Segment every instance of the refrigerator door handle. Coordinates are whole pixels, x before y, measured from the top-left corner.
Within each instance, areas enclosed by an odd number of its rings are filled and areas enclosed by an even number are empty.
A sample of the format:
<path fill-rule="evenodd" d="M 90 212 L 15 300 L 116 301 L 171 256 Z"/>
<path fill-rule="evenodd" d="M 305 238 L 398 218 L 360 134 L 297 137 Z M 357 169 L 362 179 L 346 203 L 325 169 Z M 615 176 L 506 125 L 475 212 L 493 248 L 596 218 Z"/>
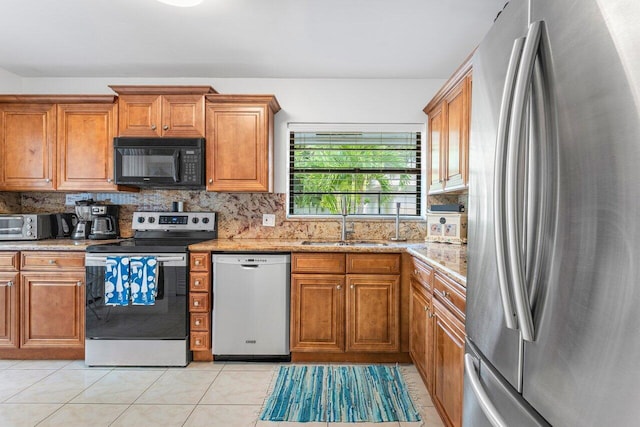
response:
<path fill-rule="evenodd" d="M 498 124 L 494 176 L 494 211 L 496 259 L 499 289 L 507 328 L 517 330 L 516 316 L 509 287 L 509 278 L 507 273 L 506 254 L 507 244 L 505 240 L 506 232 L 504 195 L 504 185 L 506 169 L 507 140 L 509 128 L 509 121 L 517 72 L 521 57 L 525 39 L 525 37 L 515 39 L 508 66 L 502 97 Z"/>
<path fill-rule="evenodd" d="M 508 427 L 508 426 L 491 400 L 484 389 L 480 380 L 479 373 L 476 367 L 474 357 L 467 352 L 464 357 L 465 372 L 474 393 L 477 398 L 480 407 L 489 421 L 495 427 Z"/>
<path fill-rule="evenodd" d="M 535 336 L 532 312 L 527 288 L 522 249 L 522 238 L 519 233 L 518 220 L 519 207 L 518 202 L 518 164 L 521 140 L 520 138 L 524 124 L 534 67 L 542 32 L 542 21 L 537 21 L 530 25 L 525 41 L 521 63 L 518 72 L 514 94 L 514 100 L 511 114 L 507 153 L 507 173 L 505 201 L 506 207 L 508 256 L 511 284 L 518 321 L 523 339 L 527 341 L 533 341 Z"/>

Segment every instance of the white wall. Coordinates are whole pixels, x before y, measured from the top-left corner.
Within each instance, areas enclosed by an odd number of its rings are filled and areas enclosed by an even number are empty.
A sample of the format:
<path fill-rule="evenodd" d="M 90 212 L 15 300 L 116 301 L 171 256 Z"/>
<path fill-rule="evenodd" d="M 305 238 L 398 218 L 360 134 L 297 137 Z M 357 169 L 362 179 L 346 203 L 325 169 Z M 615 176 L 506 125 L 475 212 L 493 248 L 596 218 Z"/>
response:
<path fill-rule="evenodd" d="M 0 68 L 0 93 L 9 94 L 20 93 L 23 91 L 22 84 L 22 79 L 21 77 L 10 72 Z"/>
<path fill-rule="evenodd" d="M 219 93 L 232 94 L 275 94 L 282 108 L 275 118 L 274 136 L 275 140 L 275 192 L 286 193 L 286 158 L 288 138 L 287 122 L 397 123 L 427 123 L 422 109 L 446 80 L 438 79 L 281 79 L 191 78 L 187 79 L 133 78 L 23 78 L 21 93 L 44 94 L 48 93 L 62 94 L 66 93 L 103 94 L 112 93 L 107 85 L 122 84 L 169 84 L 174 85 L 185 84 L 212 85 Z"/>

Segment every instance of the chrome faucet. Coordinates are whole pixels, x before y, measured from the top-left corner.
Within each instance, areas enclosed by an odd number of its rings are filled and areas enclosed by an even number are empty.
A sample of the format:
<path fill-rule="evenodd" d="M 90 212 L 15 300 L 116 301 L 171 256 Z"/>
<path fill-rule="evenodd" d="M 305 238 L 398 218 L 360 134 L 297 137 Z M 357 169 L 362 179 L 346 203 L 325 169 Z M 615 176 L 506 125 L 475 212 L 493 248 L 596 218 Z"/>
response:
<path fill-rule="evenodd" d="M 400 215 L 401 203 L 397 201 L 396 206 L 395 227 L 395 237 L 393 237 L 389 240 L 396 241 L 406 241 L 406 239 L 399 236 L 400 222 Z"/>

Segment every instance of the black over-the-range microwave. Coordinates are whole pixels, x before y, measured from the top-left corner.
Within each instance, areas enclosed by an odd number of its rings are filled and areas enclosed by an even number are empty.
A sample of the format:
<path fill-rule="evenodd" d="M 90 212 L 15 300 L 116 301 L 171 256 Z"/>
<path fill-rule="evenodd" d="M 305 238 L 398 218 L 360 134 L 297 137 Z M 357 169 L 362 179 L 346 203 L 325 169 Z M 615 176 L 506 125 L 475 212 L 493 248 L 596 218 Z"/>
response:
<path fill-rule="evenodd" d="M 141 187 L 202 189 L 205 185 L 205 138 L 152 138 L 118 137 L 114 139 L 114 153 L 115 183 Z"/>

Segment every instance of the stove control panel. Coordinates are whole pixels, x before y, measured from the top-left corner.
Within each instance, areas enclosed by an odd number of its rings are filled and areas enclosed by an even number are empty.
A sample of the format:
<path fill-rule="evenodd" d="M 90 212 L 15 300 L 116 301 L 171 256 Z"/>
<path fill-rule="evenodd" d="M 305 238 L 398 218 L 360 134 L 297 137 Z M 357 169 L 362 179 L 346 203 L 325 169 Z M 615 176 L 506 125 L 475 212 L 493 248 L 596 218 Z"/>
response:
<path fill-rule="evenodd" d="M 215 231 L 216 217 L 216 212 L 134 212 L 132 226 L 133 230 L 140 231 L 161 231 L 165 230 L 180 231 Z"/>

